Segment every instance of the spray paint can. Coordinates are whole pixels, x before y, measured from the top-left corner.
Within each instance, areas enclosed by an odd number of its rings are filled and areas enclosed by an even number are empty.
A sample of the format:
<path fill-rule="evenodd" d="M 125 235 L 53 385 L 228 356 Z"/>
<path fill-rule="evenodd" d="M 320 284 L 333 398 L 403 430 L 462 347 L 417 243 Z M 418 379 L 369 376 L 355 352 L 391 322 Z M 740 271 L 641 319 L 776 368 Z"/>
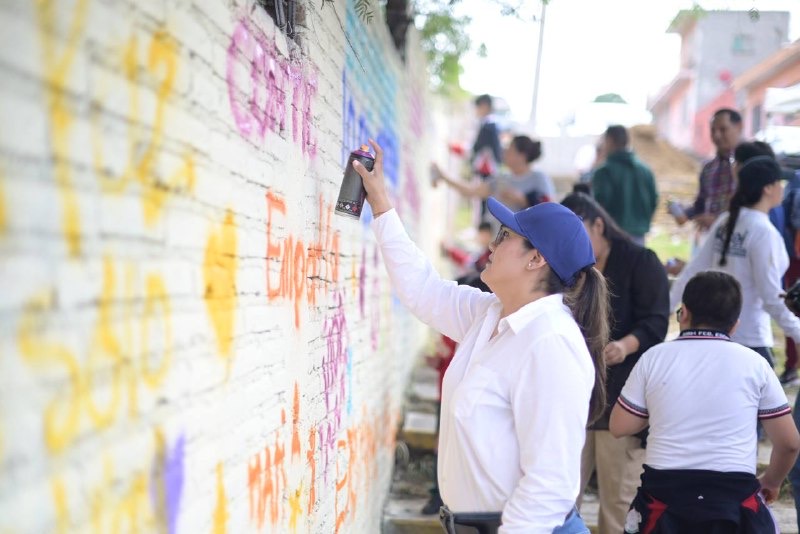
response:
<path fill-rule="evenodd" d="M 373 170 L 374 162 L 374 156 L 370 153 L 368 145 L 361 145 L 360 149 L 355 150 L 351 152 L 346 165 L 335 209 L 336 213 L 354 218 L 359 220 L 361 214 L 366 196 L 366 191 L 363 185 L 363 180 L 353 166 L 353 161 L 357 160 L 369 171 Z"/>

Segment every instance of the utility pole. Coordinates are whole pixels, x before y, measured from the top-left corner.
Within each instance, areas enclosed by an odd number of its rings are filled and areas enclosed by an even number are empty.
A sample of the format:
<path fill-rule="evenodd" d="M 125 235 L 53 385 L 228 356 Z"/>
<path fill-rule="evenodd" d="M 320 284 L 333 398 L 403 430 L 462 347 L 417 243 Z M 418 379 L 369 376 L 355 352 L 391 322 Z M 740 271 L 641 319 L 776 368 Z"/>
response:
<path fill-rule="evenodd" d="M 539 85 L 543 45 L 543 41 L 545 26 L 545 20 L 547 0 L 541 0 L 542 3 L 540 21 L 540 27 L 538 43 L 537 56 L 535 71 L 535 77 L 533 90 L 532 105 L 529 122 L 533 134 L 536 133 L 537 123 L 537 112 Z"/>

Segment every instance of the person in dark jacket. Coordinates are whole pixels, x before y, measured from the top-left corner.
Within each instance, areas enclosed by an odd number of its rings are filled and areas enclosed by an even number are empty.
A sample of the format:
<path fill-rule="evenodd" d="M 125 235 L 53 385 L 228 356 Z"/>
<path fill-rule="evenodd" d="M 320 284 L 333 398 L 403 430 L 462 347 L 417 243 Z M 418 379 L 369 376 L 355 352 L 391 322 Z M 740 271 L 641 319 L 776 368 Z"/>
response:
<path fill-rule="evenodd" d="M 621 228 L 639 245 L 644 245 L 644 236 L 649 232 L 652 218 L 658 203 L 658 196 L 653 172 L 629 150 L 629 136 L 627 131 L 622 125 L 608 126 L 603 138 L 606 160 L 592 175 L 591 189 L 595 199 Z"/>
<path fill-rule="evenodd" d="M 591 239 L 597 262 L 596 267 L 603 273 L 609 285 L 612 332 L 604 353 L 607 366 L 607 408 L 605 414 L 589 428 L 582 458 L 581 484 L 584 490 L 593 470 L 596 470 L 599 494 L 598 526 L 600 534 L 621 533 L 629 505 L 635 494 L 644 458 L 641 436 L 615 439 L 608 430 L 610 412 L 629 374 L 643 352 L 664 340 L 667 332 L 669 319 L 669 288 L 666 273 L 655 253 L 632 242 L 603 209 L 589 196 L 583 193 L 571 193 L 561 203 L 582 218 Z"/>

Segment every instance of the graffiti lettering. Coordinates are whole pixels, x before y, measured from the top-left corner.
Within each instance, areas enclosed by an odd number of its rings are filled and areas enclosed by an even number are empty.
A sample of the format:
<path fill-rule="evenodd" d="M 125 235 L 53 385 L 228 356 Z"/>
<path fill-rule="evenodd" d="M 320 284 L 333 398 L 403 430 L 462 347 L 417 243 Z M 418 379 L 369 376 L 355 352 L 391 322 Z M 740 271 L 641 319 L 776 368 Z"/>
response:
<path fill-rule="evenodd" d="M 257 528 L 261 530 L 267 518 L 273 527 L 279 524 L 282 519 L 282 509 L 281 505 L 286 489 L 285 448 L 277 431 L 273 448 L 267 447 L 250 459 L 248 466 L 249 507 L 251 520 L 257 524 Z"/>
<path fill-rule="evenodd" d="M 223 223 L 219 228 L 213 230 L 207 240 L 203 269 L 205 286 L 205 300 L 207 311 L 213 326 L 220 355 L 226 360 L 228 373 L 230 372 L 236 303 L 237 237 L 233 214 L 231 210 L 227 210 Z"/>
<path fill-rule="evenodd" d="M 104 155 L 105 131 L 101 123 L 105 96 L 97 98 L 101 103 L 91 108 L 90 113 L 92 149 L 94 169 L 105 192 L 120 195 L 134 182 L 140 184 L 144 222 L 150 226 L 158 220 L 171 193 L 176 193 L 194 190 L 196 180 L 193 156 L 187 149 L 176 168 L 166 172 L 161 169 L 162 149 L 166 120 L 165 116 L 167 100 L 173 95 L 178 65 L 177 46 L 165 31 L 159 30 L 152 35 L 146 53 L 146 67 L 144 77 L 140 72 L 139 40 L 133 35 L 127 42 L 122 60 L 121 70 L 125 73 L 129 100 L 127 154 L 122 171 L 117 174 L 110 169 Z M 148 82 L 157 86 L 155 108 L 151 119 L 152 130 L 142 118 L 141 96 Z"/>
<path fill-rule="evenodd" d="M 155 429 L 155 456 L 151 469 L 149 499 L 148 494 L 148 477 L 146 469 L 136 469 L 130 473 L 118 474 L 111 458 L 107 456 L 102 459 L 102 474 L 99 480 L 90 481 L 85 500 L 89 502 L 89 515 L 92 533 L 154 531 L 174 534 L 177 530 L 177 517 L 181 495 L 183 491 L 183 468 L 184 440 L 181 436 L 172 448 L 168 446 L 161 431 Z M 50 485 L 55 512 L 57 533 L 74 531 L 68 501 L 67 479 L 62 475 L 56 475 L 51 480 Z"/>
<path fill-rule="evenodd" d="M 220 461 L 216 466 L 217 488 L 217 498 L 213 518 L 213 527 L 212 534 L 225 534 L 227 531 L 227 521 L 228 517 L 227 506 L 227 501 L 224 484 L 223 465 Z"/>
<path fill-rule="evenodd" d="M 284 240 L 275 240 L 273 228 L 273 216 L 277 213 L 287 215 L 286 201 L 282 197 L 272 192 L 266 194 L 267 213 L 266 280 L 267 296 L 269 300 L 287 299 L 294 304 L 294 323 L 296 328 L 300 327 L 301 306 L 305 298 L 308 306 L 316 305 L 318 293 L 326 286 L 337 281 L 339 276 L 339 232 L 332 230 L 332 205 L 325 206 L 321 196 L 319 203 L 319 225 L 316 240 L 307 246 L 303 241 L 290 233 Z M 277 260 L 280 265 L 279 277 L 276 281 L 269 264 Z"/>
<path fill-rule="evenodd" d="M 156 455 L 151 474 L 151 497 L 158 524 L 165 525 L 168 534 L 175 534 L 177 530 L 177 522 L 179 509 L 184 483 L 184 470 L 185 440 L 184 436 L 180 436 L 174 445 L 168 449 L 163 433 L 157 429 L 155 433 L 156 447 Z"/>
<path fill-rule="evenodd" d="M 306 72 L 302 66 L 280 57 L 276 49 L 259 30 L 252 29 L 244 19 L 238 23 L 233 33 L 227 56 L 227 79 L 230 107 L 238 130 L 243 137 L 263 141 L 268 130 L 278 134 L 286 128 L 286 96 L 290 85 L 292 90 L 292 140 L 300 146 L 303 154 L 313 158 L 316 154 L 317 143 L 313 129 L 312 107 L 317 93 L 316 74 Z M 247 82 L 240 82 L 236 71 L 245 67 Z M 247 105 L 239 104 L 242 96 L 247 99 Z"/>
<path fill-rule="evenodd" d="M 60 40 L 56 38 L 57 33 L 53 29 L 57 27 L 56 4 L 52 2 L 35 2 L 40 40 L 42 45 L 44 69 L 47 82 L 44 86 L 51 125 L 49 132 L 54 158 L 55 181 L 61 193 L 63 206 L 62 217 L 63 230 L 70 255 L 74 257 L 80 253 L 81 246 L 79 209 L 69 162 L 71 146 L 70 137 L 74 120 L 69 104 L 66 86 L 84 28 L 87 17 L 88 0 L 78 0 L 75 4 L 62 50 L 56 50 Z"/>
<path fill-rule="evenodd" d="M 85 362 L 82 366 L 75 353 L 66 346 L 48 339 L 42 335 L 46 318 L 53 308 L 53 292 L 45 292 L 31 299 L 25 306 L 19 327 L 18 342 L 23 359 L 34 368 L 46 374 L 52 374 L 58 369 L 65 373 L 68 386 L 57 393 L 45 412 L 43 421 L 45 442 L 52 452 L 61 452 L 77 437 L 83 415 L 96 430 L 108 428 L 120 419 L 123 394 L 127 389 L 129 417 L 138 416 L 138 397 L 141 381 L 151 391 L 161 386 L 170 368 L 172 348 L 172 329 L 170 305 L 165 285 L 160 276 L 150 273 L 145 277 L 144 298 L 139 309 L 134 303 L 133 283 L 135 270 L 131 264 L 126 265 L 122 295 L 118 298 L 117 270 L 112 261 L 108 257 L 104 261 L 102 285 L 94 331 Z M 94 396 L 94 381 L 96 374 L 110 371 L 105 400 L 100 407 Z M 139 369 L 132 365 L 134 354 L 139 354 L 141 362 Z M 161 334 L 150 342 L 151 327 Z M 115 302 L 123 302 L 122 311 L 114 308 Z"/>

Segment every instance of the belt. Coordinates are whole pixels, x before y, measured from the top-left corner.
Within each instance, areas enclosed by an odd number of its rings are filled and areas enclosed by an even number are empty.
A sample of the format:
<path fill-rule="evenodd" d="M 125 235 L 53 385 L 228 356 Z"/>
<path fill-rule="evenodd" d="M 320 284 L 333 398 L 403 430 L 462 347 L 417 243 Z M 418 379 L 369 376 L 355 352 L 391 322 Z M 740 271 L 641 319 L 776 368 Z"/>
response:
<path fill-rule="evenodd" d="M 443 528 L 447 534 L 496 534 L 501 524 L 501 512 L 473 513 L 452 513 L 446 505 L 440 508 L 439 518 Z"/>
<path fill-rule="evenodd" d="M 501 524 L 501 512 L 473 513 L 454 513 L 445 505 L 440 508 L 439 517 L 442 526 L 447 534 L 496 534 Z M 577 512 L 574 507 L 565 517 L 565 523 L 573 517 Z"/>

